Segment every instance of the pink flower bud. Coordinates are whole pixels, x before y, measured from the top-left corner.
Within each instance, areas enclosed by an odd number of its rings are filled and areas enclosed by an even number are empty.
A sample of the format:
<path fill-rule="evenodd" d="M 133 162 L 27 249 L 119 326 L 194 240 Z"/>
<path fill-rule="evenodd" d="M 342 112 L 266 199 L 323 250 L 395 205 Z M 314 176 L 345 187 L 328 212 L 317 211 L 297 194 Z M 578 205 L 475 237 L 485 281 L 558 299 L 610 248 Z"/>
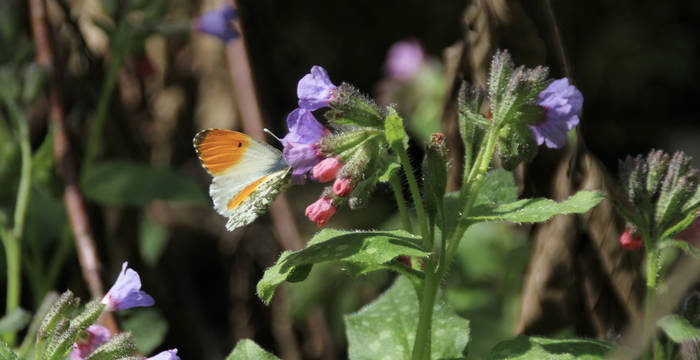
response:
<path fill-rule="evenodd" d="M 321 182 L 327 182 L 333 180 L 342 166 L 342 164 L 338 161 L 337 157 L 330 157 L 323 160 L 314 166 L 312 170 L 312 174 L 315 179 Z"/>
<path fill-rule="evenodd" d="M 100 325 L 92 324 L 85 330 L 88 338 L 80 339 L 73 344 L 73 348 L 70 354 L 70 360 L 82 360 L 90 356 L 94 350 L 103 344 L 109 341 L 111 335 L 108 329 Z"/>
<path fill-rule="evenodd" d="M 335 195 L 342 197 L 348 195 L 352 191 L 354 187 L 352 183 L 350 178 L 338 178 L 340 179 L 336 179 L 333 185 L 333 191 Z"/>
<path fill-rule="evenodd" d="M 627 250 L 632 251 L 639 249 L 643 243 L 642 238 L 637 233 L 633 233 L 631 229 L 626 229 L 622 235 L 621 235 L 619 240 L 622 247 Z"/>
<path fill-rule="evenodd" d="M 322 227 L 330 218 L 336 211 L 336 207 L 333 206 L 331 202 L 331 198 L 327 197 L 323 197 L 308 206 L 305 211 L 305 215 L 313 222 L 315 222 L 318 227 Z"/>

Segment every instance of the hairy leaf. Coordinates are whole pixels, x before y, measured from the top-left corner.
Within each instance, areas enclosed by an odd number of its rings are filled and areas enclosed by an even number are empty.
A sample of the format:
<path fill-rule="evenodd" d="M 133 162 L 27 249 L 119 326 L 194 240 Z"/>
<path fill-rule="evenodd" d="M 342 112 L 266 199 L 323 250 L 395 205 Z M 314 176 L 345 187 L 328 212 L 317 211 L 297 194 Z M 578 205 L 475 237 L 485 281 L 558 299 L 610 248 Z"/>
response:
<path fill-rule="evenodd" d="M 225 360 L 279 360 L 279 358 L 267 352 L 258 346 L 254 341 L 248 339 L 244 339 L 239 341 L 233 350 Z"/>
<path fill-rule="evenodd" d="M 0 359 L 7 360 L 14 360 L 19 359 L 17 355 L 6 343 L 1 340 L 0 341 Z"/>
<path fill-rule="evenodd" d="M 352 265 L 354 272 L 360 273 L 378 269 L 377 265 L 386 263 L 400 255 L 417 256 L 426 256 L 430 253 L 423 251 L 420 238 L 403 230 L 383 231 L 356 232 L 331 229 L 324 229 L 315 235 L 308 243 L 306 248 L 294 252 L 286 251 L 281 255 L 276 264 L 266 270 L 257 287 L 258 295 L 265 303 L 269 302 L 277 286 L 286 281 L 299 281 L 304 279 L 313 264 L 329 261 L 343 261 Z"/>
<path fill-rule="evenodd" d="M 497 206 L 478 206 L 474 208 L 466 219 L 474 221 L 507 221 L 517 223 L 526 223 L 543 222 L 556 215 L 574 213 L 585 213 L 604 199 L 604 194 L 593 191 L 580 191 L 568 199 L 560 203 L 545 198 L 525 199 Z"/>
<path fill-rule="evenodd" d="M 399 359 L 410 359 L 418 321 L 418 301 L 414 288 L 406 278 L 398 277 L 392 287 L 383 294 L 375 301 L 355 313 L 345 317 L 346 330 L 349 346 L 349 358 L 354 360 Z M 469 321 L 460 317 L 445 304 L 442 294 L 439 294 L 434 309 L 431 339 L 432 359 L 462 359 L 464 350 L 470 338 Z"/>

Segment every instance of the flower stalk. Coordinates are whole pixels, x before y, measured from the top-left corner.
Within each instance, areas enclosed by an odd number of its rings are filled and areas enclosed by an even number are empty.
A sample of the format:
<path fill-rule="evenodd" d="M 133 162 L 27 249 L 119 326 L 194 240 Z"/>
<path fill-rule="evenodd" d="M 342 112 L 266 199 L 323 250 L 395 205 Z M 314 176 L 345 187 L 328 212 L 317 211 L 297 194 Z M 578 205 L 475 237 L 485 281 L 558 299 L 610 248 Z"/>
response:
<path fill-rule="evenodd" d="M 0 233 L 5 250 L 7 271 L 6 315 L 18 308 L 21 292 L 21 240 L 23 236 L 24 225 L 30 193 L 31 178 L 32 156 L 29 133 L 28 120 L 16 106 L 12 100 L 7 102 L 9 112 L 16 125 L 18 132 L 21 157 L 21 172 L 14 213 L 13 227 L 11 231 L 4 229 Z M 3 337 L 6 343 L 12 346 L 16 338 L 16 332 L 8 332 Z"/>

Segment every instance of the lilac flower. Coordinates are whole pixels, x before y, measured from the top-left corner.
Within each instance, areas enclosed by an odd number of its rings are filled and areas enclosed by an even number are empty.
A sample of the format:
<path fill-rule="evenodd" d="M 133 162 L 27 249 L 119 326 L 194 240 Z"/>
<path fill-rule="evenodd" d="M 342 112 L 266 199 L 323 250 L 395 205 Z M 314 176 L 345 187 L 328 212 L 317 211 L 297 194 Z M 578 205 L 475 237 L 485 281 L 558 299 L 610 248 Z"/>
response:
<path fill-rule="evenodd" d="M 300 107 L 312 111 L 327 106 L 332 97 L 332 92 L 336 87 L 331 81 L 326 71 L 323 67 L 314 65 L 311 69 L 310 73 L 305 75 L 298 83 L 297 88 L 297 95 L 299 99 L 298 103 Z"/>
<path fill-rule="evenodd" d="M 424 61 L 425 57 L 423 49 L 419 42 L 415 40 L 404 40 L 396 43 L 390 48 L 387 56 L 387 60 L 385 64 L 385 72 L 391 77 L 401 80 L 408 80 L 414 76 Z"/>
<path fill-rule="evenodd" d="M 122 270 L 114 284 L 101 301 L 106 306 L 105 310 L 112 311 L 142 306 L 150 306 L 154 304 L 154 300 L 151 296 L 140 290 L 141 286 L 141 282 L 138 273 L 127 267 L 128 263 L 124 262 L 122 266 Z"/>
<path fill-rule="evenodd" d="M 238 37 L 239 33 L 234 26 L 233 21 L 237 16 L 236 10 L 229 4 L 227 4 L 208 12 L 207 12 L 193 22 L 193 26 L 197 31 L 219 37 L 222 41 L 227 42 Z"/>
<path fill-rule="evenodd" d="M 302 108 L 297 108 L 288 115 L 287 122 L 289 133 L 281 140 L 284 146 L 283 153 L 286 160 L 292 168 L 292 182 L 296 184 L 303 184 L 306 178 L 306 174 L 323 158 L 318 148 L 315 144 L 327 131 L 315 118 L 309 109 Z"/>
<path fill-rule="evenodd" d="M 543 91 L 538 96 L 538 105 L 544 108 L 544 121 L 534 125 L 528 125 L 539 146 L 543 144 L 550 148 L 562 148 L 566 142 L 566 133 L 580 123 L 578 115 L 581 110 L 583 102 L 583 97 L 580 91 L 574 86 L 569 84 L 568 78 L 563 78 L 554 81 Z"/>
<path fill-rule="evenodd" d="M 147 358 L 146 360 L 180 360 L 180 357 L 177 356 L 177 349 L 170 349 L 172 350 L 167 350 L 160 353 L 152 357 Z"/>
<path fill-rule="evenodd" d="M 86 358 L 95 350 L 104 343 L 108 342 L 111 335 L 108 329 L 100 325 L 93 324 L 86 329 L 87 337 L 86 339 L 82 339 L 73 344 L 73 349 L 70 354 L 70 360 L 82 360 Z"/>

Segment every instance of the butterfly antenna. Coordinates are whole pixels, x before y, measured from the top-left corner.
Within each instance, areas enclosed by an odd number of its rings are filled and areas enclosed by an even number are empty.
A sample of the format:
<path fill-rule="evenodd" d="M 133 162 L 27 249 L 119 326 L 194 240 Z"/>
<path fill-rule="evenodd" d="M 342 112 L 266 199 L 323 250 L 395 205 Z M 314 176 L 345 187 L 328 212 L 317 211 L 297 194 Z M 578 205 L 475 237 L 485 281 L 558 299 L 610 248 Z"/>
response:
<path fill-rule="evenodd" d="M 265 128 L 262 130 L 267 133 L 273 137 L 274 138 L 281 143 L 282 143 L 282 140 L 278 137 L 272 132 L 269 129 Z"/>

